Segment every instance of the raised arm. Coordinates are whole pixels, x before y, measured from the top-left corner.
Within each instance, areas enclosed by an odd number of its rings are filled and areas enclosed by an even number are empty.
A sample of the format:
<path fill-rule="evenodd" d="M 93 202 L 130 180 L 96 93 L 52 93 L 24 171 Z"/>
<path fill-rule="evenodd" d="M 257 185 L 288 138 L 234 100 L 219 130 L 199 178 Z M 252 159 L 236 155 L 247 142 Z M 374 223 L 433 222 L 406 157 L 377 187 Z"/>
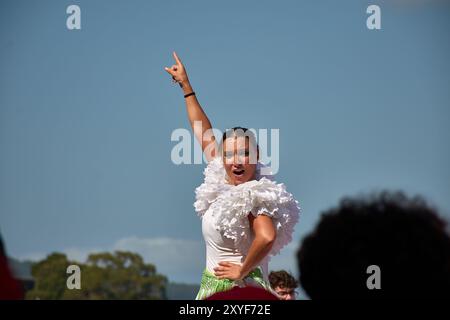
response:
<path fill-rule="evenodd" d="M 202 108 L 195 95 L 191 95 L 185 98 L 186 107 L 189 120 L 195 136 L 200 144 L 208 162 L 216 155 L 217 149 L 217 145 L 212 132 L 212 126 L 206 114 Z M 179 83 L 184 95 L 194 92 L 187 75 L 186 69 L 175 52 L 172 53 L 176 63 L 169 68 L 165 66 L 165 70 L 172 76 L 173 81 Z"/>

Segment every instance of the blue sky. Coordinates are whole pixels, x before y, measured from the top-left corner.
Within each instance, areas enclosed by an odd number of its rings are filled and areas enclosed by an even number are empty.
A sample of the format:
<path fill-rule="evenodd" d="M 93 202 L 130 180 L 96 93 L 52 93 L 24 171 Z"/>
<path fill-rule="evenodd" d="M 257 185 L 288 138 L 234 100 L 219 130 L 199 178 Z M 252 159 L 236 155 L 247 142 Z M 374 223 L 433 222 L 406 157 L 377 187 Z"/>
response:
<path fill-rule="evenodd" d="M 171 52 L 175 49 L 185 64 L 198 98 L 216 128 L 223 129 L 235 126 L 280 129 L 280 168 L 277 180 L 285 183 L 300 203 L 302 212 L 291 246 L 273 261 L 273 268 L 285 268 L 296 273 L 294 254 L 301 240 L 316 224 L 322 211 L 336 204 L 341 197 L 385 188 L 405 190 L 409 194 L 421 194 L 438 207 L 446 218 L 450 218 L 450 124 L 450 80 L 449 5 L 441 1 L 234 1 L 1 1 L 0 11 L 0 230 L 9 254 L 19 258 L 41 258 L 53 251 L 64 251 L 74 258 L 83 259 L 87 253 L 98 250 L 124 249 L 137 251 L 175 281 L 196 283 L 205 264 L 200 222 L 193 209 L 194 190 L 202 181 L 203 165 L 174 165 L 170 159 L 172 130 L 188 127 L 182 93 L 163 68 L 173 64 Z M 382 30 L 371 31 L 366 28 L 366 9 L 371 3 L 381 6 Z M 80 5 L 82 30 L 66 29 L 66 7 L 72 4 Z"/>

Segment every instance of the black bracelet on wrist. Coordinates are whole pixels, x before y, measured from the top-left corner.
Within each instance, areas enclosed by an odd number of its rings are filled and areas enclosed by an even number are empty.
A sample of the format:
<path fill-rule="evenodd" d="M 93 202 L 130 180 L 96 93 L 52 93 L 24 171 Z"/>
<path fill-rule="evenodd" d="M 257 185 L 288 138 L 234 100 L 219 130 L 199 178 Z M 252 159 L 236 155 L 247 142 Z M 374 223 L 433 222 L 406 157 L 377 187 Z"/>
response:
<path fill-rule="evenodd" d="M 185 93 L 184 98 L 186 98 L 192 95 L 195 95 L 195 92 L 191 92 L 191 93 L 186 94 Z"/>

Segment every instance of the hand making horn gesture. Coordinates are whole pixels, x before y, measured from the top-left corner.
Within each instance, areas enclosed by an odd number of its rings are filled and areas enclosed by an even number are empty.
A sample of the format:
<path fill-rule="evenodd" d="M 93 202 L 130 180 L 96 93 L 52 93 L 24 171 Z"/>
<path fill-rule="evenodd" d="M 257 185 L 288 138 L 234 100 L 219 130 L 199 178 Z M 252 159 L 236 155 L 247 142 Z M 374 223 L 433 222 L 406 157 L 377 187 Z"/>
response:
<path fill-rule="evenodd" d="M 165 70 L 172 76 L 172 79 L 173 83 L 179 83 L 180 87 L 183 87 L 183 83 L 184 84 L 189 82 L 187 74 L 185 68 L 175 51 L 174 50 L 173 55 L 173 56 L 176 62 L 177 63 L 173 65 L 169 68 L 165 66 Z"/>

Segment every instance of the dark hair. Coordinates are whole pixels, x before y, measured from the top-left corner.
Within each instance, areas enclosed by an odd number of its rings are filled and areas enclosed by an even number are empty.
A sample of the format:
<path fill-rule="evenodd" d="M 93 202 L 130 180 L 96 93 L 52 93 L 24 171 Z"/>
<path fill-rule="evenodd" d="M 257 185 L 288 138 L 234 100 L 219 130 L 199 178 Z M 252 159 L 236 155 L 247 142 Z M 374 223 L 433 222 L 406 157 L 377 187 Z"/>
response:
<path fill-rule="evenodd" d="M 275 289 L 276 287 L 285 288 L 292 288 L 294 289 L 298 287 L 298 283 L 297 281 L 291 274 L 284 270 L 279 270 L 281 271 L 274 271 L 270 272 L 269 277 L 269 281 L 272 288 Z"/>
<path fill-rule="evenodd" d="M 439 218 L 435 210 L 427 205 L 421 197 L 409 198 L 400 192 L 383 192 L 368 197 L 354 198 L 343 198 L 339 207 L 330 209 L 323 214 L 321 220 L 313 232 L 304 239 L 297 256 L 301 285 L 311 298 L 380 298 L 431 297 L 450 296 L 450 237 L 446 231 L 446 223 Z M 366 268 L 371 265 L 377 265 L 380 269 L 381 289 L 368 289 L 366 283 L 369 275 Z"/>
<path fill-rule="evenodd" d="M 222 140 L 219 147 L 220 153 L 223 151 L 223 144 L 226 139 L 230 137 L 237 136 L 241 136 L 241 135 L 249 138 L 251 143 L 255 144 L 257 148 L 258 151 L 259 147 L 256 141 L 256 137 L 252 130 L 249 129 L 244 127 L 234 127 L 229 129 L 228 129 L 224 132 L 222 136 Z"/>
<path fill-rule="evenodd" d="M 239 127 L 235 127 L 225 130 L 225 131 L 222 136 L 222 143 L 224 142 L 226 138 L 232 136 L 237 132 L 240 130 L 241 131 L 244 133 L 248 132 L 253 135 L 253 132 L 249 130 L 250 129 L 243 127 L 241 127 L 237 126 Z"/>

